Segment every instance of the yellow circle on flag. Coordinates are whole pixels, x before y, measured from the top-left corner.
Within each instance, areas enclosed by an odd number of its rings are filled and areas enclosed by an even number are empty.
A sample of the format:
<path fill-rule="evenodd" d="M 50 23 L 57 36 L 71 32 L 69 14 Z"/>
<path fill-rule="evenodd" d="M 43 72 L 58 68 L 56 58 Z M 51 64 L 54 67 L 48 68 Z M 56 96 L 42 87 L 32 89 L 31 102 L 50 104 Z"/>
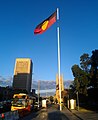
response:
<path fill-rule="evenodd" d="M 42 30 L 45 30 L 47 28 L 48 22 L 49 21 L 45 21 L 42 26 Z"/>

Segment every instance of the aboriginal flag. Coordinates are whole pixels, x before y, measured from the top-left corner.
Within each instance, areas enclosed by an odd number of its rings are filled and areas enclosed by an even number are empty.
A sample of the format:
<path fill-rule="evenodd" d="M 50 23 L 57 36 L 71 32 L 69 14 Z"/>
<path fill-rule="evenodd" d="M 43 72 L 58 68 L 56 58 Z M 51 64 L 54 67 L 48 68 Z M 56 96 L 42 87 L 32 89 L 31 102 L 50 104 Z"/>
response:
<path fill-rule="evenodd" d="M 50 26 L 56 22 L 57 12 L 55 11 L 51 16 L 46 19 L 38 25 L 37 26 L 34 31 L 34 34 L 41 34 L 47 30 Z"/>

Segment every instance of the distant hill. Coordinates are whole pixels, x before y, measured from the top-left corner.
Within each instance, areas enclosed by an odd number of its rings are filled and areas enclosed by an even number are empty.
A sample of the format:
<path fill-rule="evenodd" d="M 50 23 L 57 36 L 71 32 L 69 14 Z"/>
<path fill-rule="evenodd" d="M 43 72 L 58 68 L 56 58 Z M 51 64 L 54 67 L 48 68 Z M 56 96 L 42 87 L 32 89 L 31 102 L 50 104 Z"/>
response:
<path fill-rule="evenodd" d="M 54 80 L 40 80 L 40 90 L 53 89 L 57 88 L 56 87 L 56 81 Z M 13 78 L 11 77 L 3 78 L 1 75 L 0 77 L 0 86 L 6 87 L 7 86 L 12 86 L 13 80 Z M 33 82 L 32 80 L 32 87 L 31 85 L 32 89 L 33 89 L 37 90 L 38 88 L 38 80 L 34 80 Z M 66 88 L 70 87 L 69 86 L 72 82 L 72 80 L 68 80 L 64 81 L 64 87 Z"/>
<path fill-rule="evenodd" d="M 54 80 L 40 80 L 40 92 L 41 96 L 47 96 L 54 95 L 55 94 L 56 86 L 56 81 Z M 13 80 L 13 78 L 11 77 L 3 78 L 1 75 L 0 77 L 0 86 L 4 87 L 8 86 L 12 86 Z M 32 87 L 31 85 L 32 89 L 35 89 L 37 93 L 38 87 L 38 80 L 34 80 L 33 82 L 32 80 Z M 72 82 L 72 80 L 68 80 L 64 81 L 64 88 L 68 88 Z"/>
<path fill-rule="evenodd" d="M 56 81 L 54 80 L 40 80 L 40 90 L 51 89 L 55 89 L 56 87 Z M 68 80 L 64 81 L 64 88 L 68 88 L 72 82 L 72 80 Z M 32 88 L 37 90 L 38 88 L 38 81 L 33 81 Z"/>
<path fill-rule="evenodd" d="M 1 75 L 0 78 L 0 86 L 4 87 L 8 86 L 12 86 L 13 78 L 11 77 L 3 78 Z"/>

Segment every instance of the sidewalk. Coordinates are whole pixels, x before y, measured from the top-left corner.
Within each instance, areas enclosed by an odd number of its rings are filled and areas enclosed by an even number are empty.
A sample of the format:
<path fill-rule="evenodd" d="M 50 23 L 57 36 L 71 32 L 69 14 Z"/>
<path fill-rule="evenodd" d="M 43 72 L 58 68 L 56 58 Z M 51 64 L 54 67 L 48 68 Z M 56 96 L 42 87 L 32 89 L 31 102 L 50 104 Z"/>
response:
<path fill-rule="evenodd" d="M 71 113 L 81 120 L 98 120 L 98 110 L 97 112 L 89 110 L 82 108 L 80 108 L 78 112 L 78 110 L 69 110 Z"/>
<path fill-rule="evenodd" d="M 77 116 L 71 112 L 71 111 L 66 108 L 65 107 L 62 111 L 67 117 L 69 120 L 83 120 L 81 119 Z"/>
<path fill-rule="evenodd" d="M 64 109 L 60 112 L 59 110 L 51 108 L 47 110 L 48 116 L 50 112 L 52 115 L 52 112 L 55 117 L 55 119 L 58 115 L 61 116 L 65 115 L 66 117 L 67 118 L 63 117 L 65 118 L 60 117 L 63 119 L 60 119 L 61 120 L 65 119 L 63 120 L 67 119 L 65 120 L 98 120 L 98 112 L 93 111 L 82 108 L 80 108 L 78 112 L 78 110 L 70 110 L 66 107 L 64 107 Z M 53 119 L 49 119 L 47 120 L 51 120 Z M 58 117 L 58 119 L 56 120 L 60 120 L 59 119 Z"/>
<path fill-rule="evenodd" d="M 62 111 L 57 110 L 57 109 L 56 105 L 55 108 L 50 107 L 50 108 L 47 109 L 48 116 L 50 113 L 52 115 L 53 113 L 54 119 L 49 118 L 51 119 L 48 118 L 48 120 L 81 120 L 80 118 L 75 115 L 69 110 L 65 107 Z M 52 118 L 53 118 L 53 117 L 52 116 Z M 56 119 L 56 118 L 57 118 L 58 119 Z"/>

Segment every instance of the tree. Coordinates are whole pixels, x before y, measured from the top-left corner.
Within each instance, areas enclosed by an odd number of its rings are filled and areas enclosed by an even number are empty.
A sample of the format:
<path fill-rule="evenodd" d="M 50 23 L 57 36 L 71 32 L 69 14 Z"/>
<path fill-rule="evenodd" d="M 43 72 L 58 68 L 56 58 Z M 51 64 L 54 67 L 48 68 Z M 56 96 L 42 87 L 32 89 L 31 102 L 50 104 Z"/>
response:
<path fill-rule="evenodd" d="M 91 60 L 90 59 L 89 54 L 84 53 L 81 57 L 80 55 L 80 63 L 82 70 L 86 72 L 87 73 L 89 73 Z"/>
<path fill-rule="evenodd" d="M 74 85 L 73 83 L 74 87 L 73 87 L 75 91 L 77 91 L 82 94 L 85 94 L 86 96 L 87 92 L 87 87 L 89 83 L 88 78 L 88 74 L 84 71 L 77 65 L 73 65 L 72 68 L 72 70 L 74 78 Z"/>
<path fill-rule="evenodd" d="M 98 88 L 98 50 L 94 50 L 93 52 L 92 50 L 91 63 L 91 68 L 90 72 L 91 76 L 91 86 L 95 87 L 93 88 Z"/>
<path fill-rule="evenodd" d="M 76 65 L 73 65 L 71 69 L 72 69 L 72 71 L 74 78 L 73 86 L 72 86 L 74 89 L 74 91 L 79 91 L 80 85 L 79 79 L 80 77 L 80 70 L 79 66 L 75 64 Z"/>
<path fill-rule="evenodd" d="M 62 92 L 61 90 L 61 96 L 64 103 L 65 103 L 66 99 L 67 99 L 68 93 L 65 88 Z"/>
<path fill-rule="evenodd" d="M 92 50 L 92 54 L 90 58 L 89 55 L 89 54 L 84 53 L 84 54 L 80 56 L 80 66 L 75 64 L 76 65 L 73 65 L 71 69 L 72 69 L 72 71 L 74 78 L 73 85 L 72 83 L 71 88 L 76 92 L 82 93 L 80 94 L 79 94 L 82 99 L 83 97 L 83 100 L 87 100 L 87 98 L 90 102 L 91 99 L 95 101 L 98 101 L 94 96 L 92 98 L 92 94 L 95 94 L 92 92 L 96 91 L 97 91 L 98 87 L 98 50 L 94 50 L 93 52 Z M 88 95 L 88 97 L 86 96 L 84 95 Z M 87 88 L 89 87 L 90 89 Z M 91 88 L 92 86 L 92 90 Z M 90 90 L 91 92 L 89 92 Z"/>
<path fill-rule="evenodd" d="M 54 100 L 53 96 L 50 96 L 50 98 L 51 104 Z"/>
<path fill-rule="evenodd" d="M 73 89 L 80 92 L 81 93 L 86 94 L 87 92 L 87 87 L 93 86 L 91 87 L 96 88 L 98 88 L 98 50 L 94 50 L 93 52 L 92 50 L 92 55 L 93 56 L 89 57 L 89 54 L 84 53 L 84 54 L 80 56 L 80 66 L 75 64 L 76 65 L 73 65 L 71 69 L 72 69 L 72 71 L 74 78 L 74 82 L 72 86 Z"/>

